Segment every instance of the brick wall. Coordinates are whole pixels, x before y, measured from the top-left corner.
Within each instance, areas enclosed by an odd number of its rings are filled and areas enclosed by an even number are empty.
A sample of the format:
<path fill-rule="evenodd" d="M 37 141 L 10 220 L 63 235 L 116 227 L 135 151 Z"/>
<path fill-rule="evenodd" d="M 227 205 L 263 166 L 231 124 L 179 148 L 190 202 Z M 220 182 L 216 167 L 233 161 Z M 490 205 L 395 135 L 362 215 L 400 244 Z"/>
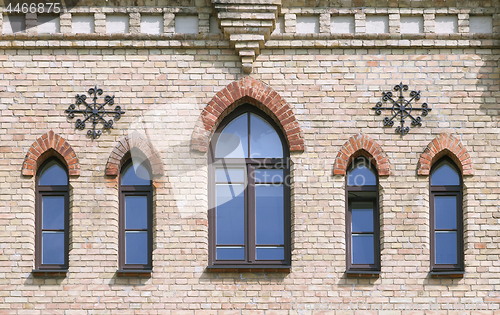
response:
<path fill-rule="evenodd" d="M 396 47 L 388 40 L 382 43 L 346 39 L 346 48 L 296 35 L 275 35 L 257 55 L 250 75 L 242 73 L 240 56 L 218 35 L 219 40 L 186 39 L 164 43 L 141 41 L 146 47 L 136 48 L 122 38 L 115 41 L 104 39 L 88 45 L 65 39 L 35 42 L 27 38 L 1 40 L 0 61 L 0 141 L 0 314 L 191 314 L 196 313 L 247 314 L 251 313 L 284 314 L 343 308 L 335 314 L 354 314 L 347 309 L 368 304 L 374 314 L 390 314 L 382 311 L 410 307 L 407 312 L 395 311 L 391 313 L 412 314 L 410 309 L 431 307 L 438 314 L 480 314 L 476 311 L 463 309 L 468 305 L 495 308 L 483 314 L 497 314 L 499 309 L 500 253 L 498 196 L 500 191 L 499 74 L 499 50 L 490 38 L 487 45 L 453 45 L 415 42 L 406 48 Z M 300 129 L 304 149 L 292 153 L 292 267 L 290 273 L 210 273 L 205 269 L 208 263 L 207 190 L 207 155 L 190 147 L 201 116 L 216 95 L 239 80 L 252 80 L 276 93 L 291 110 Z M 69 271 L 66 278 L 34 277 L 34 176 L 23 167 L 30 149 L 52 132 L 65 140 L 78 160 L 79 173 L 70 174 L 70 234 Z M 118 178 L 106 171 L 120 166 L 120 153 L 137 133 L 148 141 L 143 150 L 152 150 L 148 156 L 159 159 L 154 181 L 154 222 L 153 271 L 151 278 L 119 278 L 116 274 L 118 263 Z M 363 137 L 365 149 L 380 158 L 381 276 L 373 279 L 345 277 L 345 180 L 337 159 L 355 138 Z M 457 157 L 464 175 L 464 213 L 465 277 L 430 279 L 429 179 L 423 165 L 437 154 L 426 156 L 430 149 L 445 145 Z M 64 113 L 76 96 L 97 85 L 126 111 L 113 128 L 94 141 L 86 137 L 86 131 L 74 130 L 74 122 Z M 394 132 L 394 127 L 383 127 L 383 116 L 377 116 L 372 109 L 385 91 L 402 82 L 423 93 L 419 104 L 426 101 L 433 110 L 403 138 Z M 460 145 L 466 152 L 454 150 Z M 257 104 L 265 109 L 265 101 Z"/>

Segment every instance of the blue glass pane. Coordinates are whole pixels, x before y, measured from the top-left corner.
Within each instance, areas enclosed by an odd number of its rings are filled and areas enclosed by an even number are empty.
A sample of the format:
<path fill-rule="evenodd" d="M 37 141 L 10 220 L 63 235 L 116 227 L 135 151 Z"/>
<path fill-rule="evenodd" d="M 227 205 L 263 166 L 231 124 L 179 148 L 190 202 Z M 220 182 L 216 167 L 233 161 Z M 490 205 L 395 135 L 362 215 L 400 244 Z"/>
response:
<path fill-rule="evenodd" d="M 349 186 L 359 186 L 372 185 L 376 185 L 376 176 L 374 172 L 371 168 L 374 167 L 367 161 L 364 163 L 360 163 L 353 169 L 349 171 L 347 176 L 347 181 Z"/>
<path fill-rule="evenodd" d="M 39 185 L 68 185 L 68 178 L 65 170 L 61 167 L 59 163 L 54 160 L 52 160 L 45 165 L 39 176 Z"/>
<path fill-rule="evenodd" d="M 63 230 L 65 226 L 64 222 L 65 206 L 65 200 L 64 196 L 49 196 L 45 195 L 47 196 L 42 196 L 42 229 L 58 230 Z"/>
<path fill-rule="evenodd" d="M 148 225 L 147 196 L 125 196 L 125 229 L 147 229 Z"/>
<path fill-rule="evenodd" d="M 64 257 L 64 232 L 42 232 L 42 264 L 65 264 Z"/>
<path fill-rule="evenodd" d="M 245 175 L 245 169 L 243 168 L 217 168 L 216 171 L 216 182 L 221 183 L 226 183 L 230 182 L 235 183 L 244 183 Z"/>
<path fill-rule="evenodd" d="M 148 247 L 147 232 L 130 231 L 125 233 L 125 264 L 148 264 Z"/>
<path fill-rule="evenodd" d="M 248 158 L 248 114 L 245 113 L 239 116 L 230 122 L 222 131 L 217 141 L 215 153 L 216 158 Z"/>
<path fill-rule="evenodd" d="M 235 184 L 231 185 L 227 184 L 216 184 L 216 200 L 217 204 L 216 209 L 216 244 L 237 245 L 244 245 L 245 222 L 244 215 L 244 185 L 240 184 Z"/>
<path fill-rule="evenodd" d="M 443 186 L 450 185 L 460 185 L 460 180 L 459 175 L 449 162 L 445 160 L 438 165 L 433 171 L 431 175 L 431 185 Z"/>
<path fill-rule="evenodd" d="M 457 233 L 448 231 L 440 231 L 435 233 L 435 250 L 436 264 L 457 264 Z"/>
<path fill-rule="evenodd" d="M 121 185 L 151 185 L 151 177 L 149 171 L 145 168 L 143 164 L 136 163 L 132 163 L 126 168 L 122 174 Z"/>
<path fill-rule="evenodd" d="M 244 260 L 245 258 L 245 252 L 244 247 L 217 247 L 216 250 L 216 259 L 219 260 Z"/>
<path fill-rule="evenodd" d="M 435 225 L 435 229 L 457 229 L 457 196 L 435 196 L 434 199 Z"/>
<path fill-rule="evenodd" d="M 353 233 L 358 232 L 373 232 L 374 225 L 373 218 L 373 202 L 352 202 L 351 206 L 351 210 L 352 226 L 351 230 Z"/>
<path fill-rule="evenodd" d="M 255 183 L 276 183 L 283 182 L 283 170 L 281 169 L 256 169 L 254 174 L 255 178 Z"/>
<path fill-rule="evenodd" d="M 352 235 L 352 264 L 374 264 L 374 240 L 373 235 L 369 234 L 363 234 L 359 235 Z"/>
<path fill-rule="evenodd" d="M 257 115 L 251 113 L 250 120 L 250 151 L 251 157 L 256 158 L 283 158 L 283 147 L 279 136 L 275 129 L 267 122 L 263 119 Z"/>
<path fill-rule="evenodd" d="M 256 250 L 256 259 L 259 260 L 284 260 L 284 248 L 282 247 L 257 247 Z"/>
<path fill-rule="evenodd" d="M 256 236 L 256 244 L 267 245 L 280 245 L 284 244 L 284 206 L 283 187 L 282 183 L 277 185 L 256 185 L 255 188 Z"/>

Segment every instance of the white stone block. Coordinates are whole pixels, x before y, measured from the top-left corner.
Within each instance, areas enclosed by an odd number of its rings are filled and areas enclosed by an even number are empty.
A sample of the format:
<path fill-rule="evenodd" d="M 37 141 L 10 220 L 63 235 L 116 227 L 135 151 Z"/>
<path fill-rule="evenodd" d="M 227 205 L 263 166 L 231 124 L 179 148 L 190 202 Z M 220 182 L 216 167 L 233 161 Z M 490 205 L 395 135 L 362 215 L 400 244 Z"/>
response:
<path fill-rule="evenodd" d="M 435 33 L 448 34 L 453 33 L 457 33 L 458 31 L 458 19 L 457 15 L 445 15 L 441 16 L 436 16 L 435 19 Z"/>
<path fill-rule="evenodd" d="M 388 15 L 367 15 L 366 18 L 366 33 L 376 34 L 381 33 L 389 33 L 389 19 Z"/>
<path fill-rule="evenodd" d="M 219 27 L 218 21 L 216 16 L 211 16 L 209 22 L 209 33 L 217 34 L 221 34 L 221 31 Z"/>
<path fill-rule="evenodd" d="M 273 30 L 273 34 L 278 34 L 285 33 L 285 27 L 284 20 L 284 16 L 281 15 L 280 17 L 279 15 L 276 21 L 276 26 L 274 32 Z"/>
<path fill-rule="evenodd" d="M 423 16 L 401 16 L 400 21 L 400 32 L 403 34 L 412 34 L 423 33 Z"/>
<path fill-rule="evenodd" d="M 490 16 L 470 16 L 469 21 L 469 27 L 470 33 L 492 33 L 492 17 Z"/>
<path fill-rule="evenodd" d="M 75 33 L 94 33 L 94 16 L 92 15 L 73 15 L 72 18 L 72 32 Z"/>
<path fill-rule="evenodd" d="M 6 34 L 10 34 L 20 32 L 24 32 L 25 30 L 25 16 L 23 15 L 4 15 L 3 18 L 3 33 Z"/>
<path fill-rule="evenodd" d="M 316 16 L 297 16 L 296 19 L 296 33 L 304 34 L 311 33 L 319 33 L 319 17 L 318 15 Z"/>
<path fill-rule="evenodd" d="M 161 15 L 142 15 L 141 18 L 141 33 L 150 34 L 154 34 L 158 35 L 163 33 L 163 16 Z"/>
<path fill-rule="evenodd" d="M 354 16 L 334 16 L 332 17 L 331 18 L 331 33 L 354 33 L 355 29 L 355 23 Z"/>
<path fill-rule="evenodd" d="M 176 15 L 175 18 L 175 33 L 194 34 L 198 34 L 199 30 L 198 29 L 198 16 L 191 16 L 179 15 L 181 16 Z"/>
<path fill-rule="evenodd" d="M 129 16 L 127 15 L 106 15 L 106 33 L 128 33 L 129 29 Z"/>
<path fill-rule="evenodd" d="M 38 15 L 37 18 L 38 23 L 37 30 L 39 34 L 48 33 L 59 33 L 60 31 L 60 27 L 59 16 L 51 15 Z"/>

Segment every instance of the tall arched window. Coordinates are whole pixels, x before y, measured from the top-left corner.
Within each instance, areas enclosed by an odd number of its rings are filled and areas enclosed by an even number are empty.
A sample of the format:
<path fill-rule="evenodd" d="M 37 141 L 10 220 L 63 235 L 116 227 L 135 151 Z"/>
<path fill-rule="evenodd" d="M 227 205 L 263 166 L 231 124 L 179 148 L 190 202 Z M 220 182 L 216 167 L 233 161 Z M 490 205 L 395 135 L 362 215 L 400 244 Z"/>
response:
<path fill-rule="evenodd" d="M 219 266 L 259 265 L 290 266 L 290 206 L 289 175 L 289 153 L 286 141 L 276 123 L 264 113 L 253 106 L 247 105 L 238 108 L 223 120 L 213 137 L 209 157 L 209 211 L 210 265 Z"/>
<path fill-rule="evenodd" d="M 463 256 L 463 226 L 462 203 L 462 179 L 459 170 L 451 159 L 447 157 L 443 157 L 438 162 L 434 164 L 431 170 L 430 181 L 430 206 L 431 244 L 431 271 L 436 272 L 444 272 L 463 271 L 464 267 Z"/>
<path fill-rule="evenodd" d="M 37 173 L 36 182 L 35 218 L 36 224 L 35 247 L 35 269 L 41 271 L 64 271 L 68 269 L 69 215 L 69 192 L 68 173 L 66 167 L 56 158 L 51 158 L 41 165 Z"/>
<path fill-rule="evenodd" d="M 359 273 L 366 272 L 375 272 L 380 270 L 380 242 L 379 237 L 380 223 L 379 225 L 378 179 L 375 168 L 366 157 L 357 157 L 351 164 L 348 169 L 346 179 L 346 241 L 347 249 L 346 254 L 347 268 L 347 272 Z"/>
<path fill-rule="evenodd" d="M 153 238 L 152 229 L 152 185 L 151 172 L 149 166 L 146 161 L 143 162 L 130 159 L 124 165 L 121 170 L 119 192 L 120 196 L 119 227 L 119 265 L 121 270 L 126 271 L 132 270 L 137 271 L 145 270 L 147 271 L 152 269 L 152 242 Z"/>

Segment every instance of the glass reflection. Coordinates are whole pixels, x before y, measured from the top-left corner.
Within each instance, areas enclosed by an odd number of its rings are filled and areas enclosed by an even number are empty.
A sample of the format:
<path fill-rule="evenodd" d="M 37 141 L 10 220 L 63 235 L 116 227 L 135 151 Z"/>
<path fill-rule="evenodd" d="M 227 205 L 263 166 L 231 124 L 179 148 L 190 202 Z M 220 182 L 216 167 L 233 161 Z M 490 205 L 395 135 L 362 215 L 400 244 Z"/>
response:
<path fill-rule="evenodd" d="M 256 259 L 259 260 L 284 260 L 284 248 L 282 247 L 257 247 L 256 250 Z"/>
<path fill-rule="evenodd" d="M 147 253 L 148 253 L 147 232 L 137 231 L 127 231 L 125 234 L 125 264 L 147 264 L 148 260 Z"/>
<path fill-rule="evenodd" d="M 374 264 L 374 240 L 373 235 L 369 234 L 361 234 L 357 235 L 352 235 L 352 264 Z"/>
<path fill-rule="evenodd" d="M 372 168 L 373 167 L 367 160 L 363 159 L 362 162 L 357 162 L 354 168 L 349 171 L 347 175 L 347 184 L 350 186 L 357 186 L 376 185 L 376 176 Z"/>
<path fill-rule="evenodd" d="M 431 175 L 431 185 L 434 186 L 460 185 L 460 179 L 459 175 L 456 170 L 449 161 L 443 160 L 433 171 Z"/>
<path fill-rule="evenodd" d="M 233 245 L 244 245 L 244 235 L 245 231 L 244 224 L 244 185 L 240 184 L 216 184 L 216 200 L 217 204 L 216 211 L 216 241 L 218 245 L 222 244 Z"/>
<path fill-rule="evenodd" d="M 283 184 L 278 185 L 256 185 L 255 190 L 255 194 L 256 236 L 256 244 L 283 245 L 284 243 L 284 223 Z"/>
<path fill-rule="evenodd" d="M 39 185 L 68 185 L 68 179 L 66 171 L 61 166 L 54 158 L 45 165 L 40 173 L 39 178 Z"/>
<path fill-rule="evenodd" d="M 56 230 L 57 229 L 64 230 L 64 215 L 65 211 L 64 206 L 64 196 L 46 196 L 48 195 L 42 197 L 42 229 Z"/>
<path fill-rule="evenodd" d="M 151 177 L 149 172 L 143 164 L 135 163 L 130 163 L 122 174 L 121 183 L 123 185 L 151 185 Z"/>
<path fill-rule="evenodd" d="M 256 158 L 283 158 L 283 148 L 280 137 L 272 126 L 266 121 L 262 118 L 254 114 L 250 114 L 250 149 L 251 157 Z"/>
<path fill-rule="evenodd" d="M 435 196 L 434 199 L 435 225 L 435 229 L 457 229 L 457 200 L 456 196 Z"/>
<path fill-rule="evenodd" d="M 246 113 L 239 116 L 230 122 L 222 131 L 217 141 L 215 153 L 216 158 L 248 158 L 248 117 Z"/>
<path fill-rule="evenodd" d="M 148 222 L 147 213 L 147 196 L 125 196 L 125 229 L 147 229 Z"/>
<path fill-rule="evenodd" d="M 457 264 L 458 259 L 457 254 L 457 232 L 453 231 L 436 231 L 435 238 L 435 242 L 436 264 Z"/>
<path fill-rule="evenodd" d="M 64 264 L 64 232 L 42 232 L 42 264 Z"/>

